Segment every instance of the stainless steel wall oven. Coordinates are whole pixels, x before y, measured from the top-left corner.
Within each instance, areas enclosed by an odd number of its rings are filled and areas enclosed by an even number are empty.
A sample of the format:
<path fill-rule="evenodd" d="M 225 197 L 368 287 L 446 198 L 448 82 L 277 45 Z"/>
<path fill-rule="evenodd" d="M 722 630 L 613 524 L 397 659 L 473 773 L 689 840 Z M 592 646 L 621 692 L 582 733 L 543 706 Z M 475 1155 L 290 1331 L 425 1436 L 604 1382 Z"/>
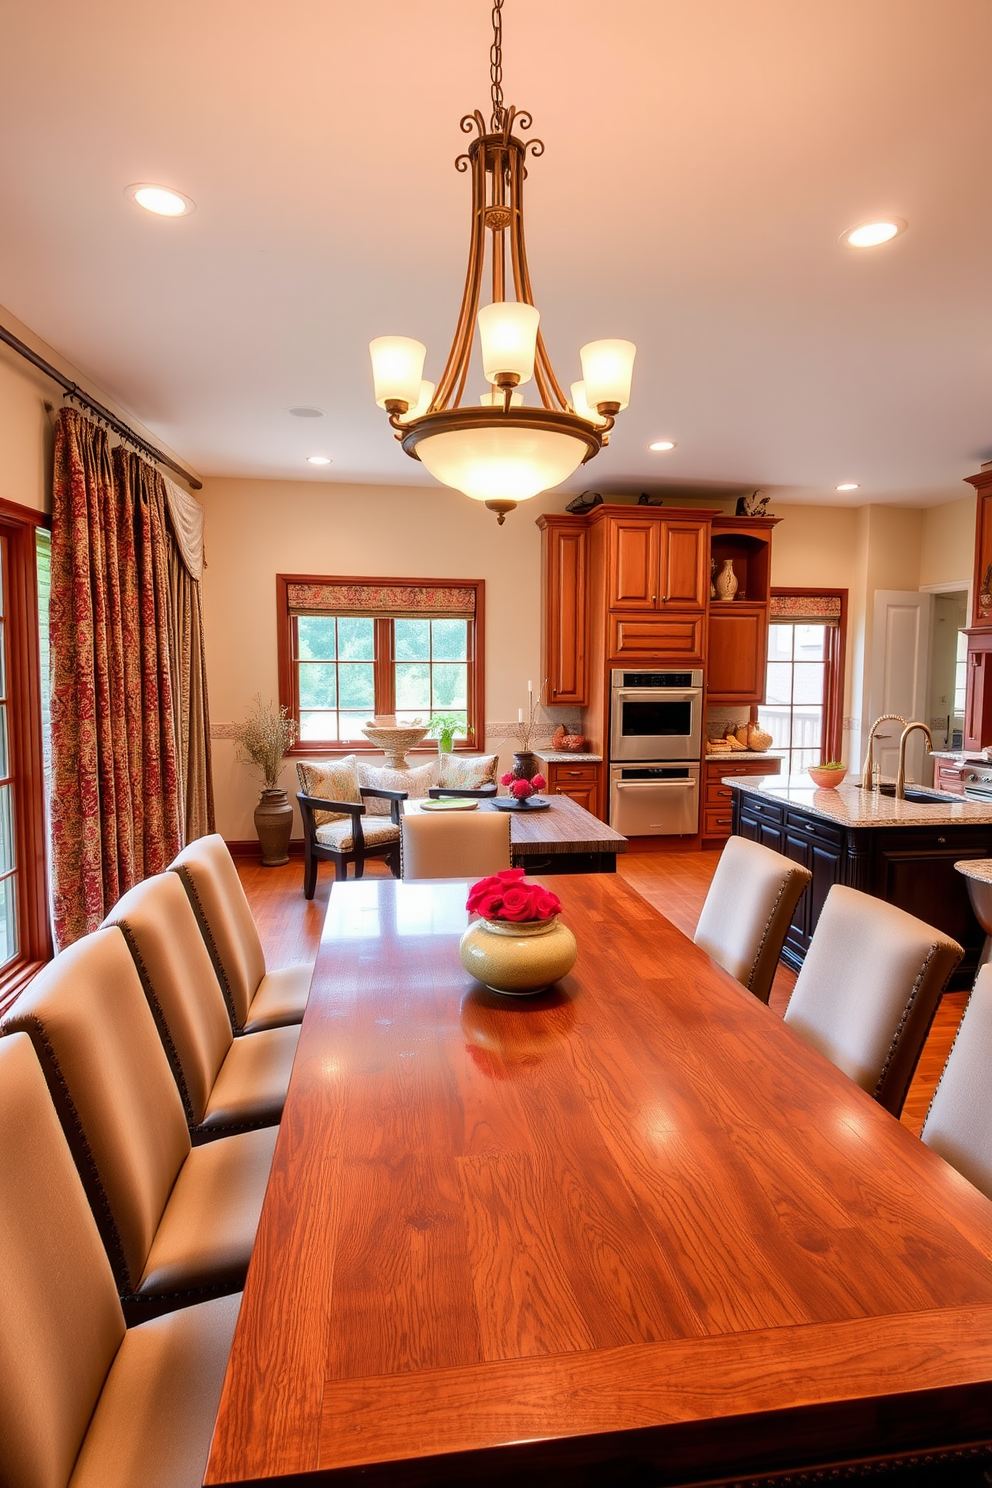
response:
<path fill-rule="evenodd" d="M 611 677 L 610 740 L 610 823 L 626 836 L 692 834 L 698 830 L 700 770 L 703 728 L 703 670 L 639 670 L 613 669 Z"/>

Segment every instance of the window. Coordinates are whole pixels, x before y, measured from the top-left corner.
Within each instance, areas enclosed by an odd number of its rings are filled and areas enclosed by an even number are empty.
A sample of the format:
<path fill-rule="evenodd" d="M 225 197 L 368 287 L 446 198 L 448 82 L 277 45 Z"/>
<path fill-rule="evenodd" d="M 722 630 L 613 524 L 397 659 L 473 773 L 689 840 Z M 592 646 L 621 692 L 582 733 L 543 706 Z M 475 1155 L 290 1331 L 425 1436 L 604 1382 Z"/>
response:
<path fill-rule="evenodd" d="M 45 815 L 46 787 L 43 719 L 47 717 L 47 694 L 43 690 L 41 634 L 47 673 L 48 561 L 50 542 L 43 514 L 0 500 L 0 1011 L 4 1010 L 52 952 L 49 917 Z"/>
<path fill-rule="evenodd" d="M 452 714 L 461 722 L 455 736 L 455 747 L 475 748 L 473 730 L 483 728 L 481 661 L 482 581 L 359 580 L 280 575 L 278 579 L 280 632 L 280 700 L 297 720 L 301 737 L 295 753 L 320 753 L 343 748 L 372 749 L 360 730 L 375 716 L 395 716 L 398 723 L 425 721 L 433 714 Z"/>
<path fill-rule="evenodd" d="M 842 757 L 843 664 L 845 629 L 846 591 L 772 591 L 765 701 L 757 710 L 759 723 L 773 735 L 772 751 L 783 756 L 783 773 L 801 775 L 812 765 Z"/>

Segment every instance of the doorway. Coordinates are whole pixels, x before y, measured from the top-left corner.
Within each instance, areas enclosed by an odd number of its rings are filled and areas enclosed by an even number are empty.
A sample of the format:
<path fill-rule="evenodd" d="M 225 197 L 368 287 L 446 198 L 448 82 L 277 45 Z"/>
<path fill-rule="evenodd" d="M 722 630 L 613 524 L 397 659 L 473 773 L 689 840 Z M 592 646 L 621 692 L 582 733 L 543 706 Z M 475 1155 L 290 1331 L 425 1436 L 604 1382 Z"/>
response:
<path fill-rule="evenodd" d="M 933 591 L 927 716 L 936 750 L 960 751 L 963 747 L 963 738 L 967 650 L 967 637 L 964 632 L 968 624 L 969 596 L 967 589 Z"/>

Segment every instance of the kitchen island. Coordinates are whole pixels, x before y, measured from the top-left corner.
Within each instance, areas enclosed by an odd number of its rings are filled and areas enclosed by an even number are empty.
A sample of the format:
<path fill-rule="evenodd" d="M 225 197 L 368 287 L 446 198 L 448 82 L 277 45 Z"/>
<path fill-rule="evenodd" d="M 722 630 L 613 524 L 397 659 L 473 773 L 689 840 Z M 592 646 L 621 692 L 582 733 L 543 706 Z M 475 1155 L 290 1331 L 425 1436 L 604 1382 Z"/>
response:
<path fill-rule="evenodd" d="M 903 801 L 847 783 L 836 789 L 817 789 L 806 777 L 737 777 L 724 780 L 733 793 L 733 832 L 765 845 L 808 867 L 814 878 L 799 903 L 783 951 L 783 961 L 797 970 L 802 964 L 829 888 L 840 882 L 897 905 L 955 938 L 964 946 L 965 956 L 949 985 L 970 988 L 976 973 L 985 936 L 970 906 L 965 881 L 954 869 L 955 861 L 992 856 L 992 806 L 935 792 L 925 801 Z"/>

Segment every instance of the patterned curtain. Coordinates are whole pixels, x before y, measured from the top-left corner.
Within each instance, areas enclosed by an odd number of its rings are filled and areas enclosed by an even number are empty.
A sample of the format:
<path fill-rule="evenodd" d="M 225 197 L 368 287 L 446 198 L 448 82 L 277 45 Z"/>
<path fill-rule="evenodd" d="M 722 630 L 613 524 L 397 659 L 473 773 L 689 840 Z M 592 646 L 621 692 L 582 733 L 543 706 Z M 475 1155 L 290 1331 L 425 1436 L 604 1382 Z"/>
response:
<path fill-rule="evenodd" d="M 179 779 L 179 801 L 182 841 L 188 842 L 214 831 L 214 807 L 206 673 L 203 635 L 200 582 L 192 577 L 176 544 L 170 542 L 168 558 L 169 573 L 172 679 Z"/>
<path fill-rule="evenodd" d="M 106 432 L 71 408 L 62 408 L 56 424 L 51 605 L 53 783 L 51 808 L 54 916 L 57 943 L 62 948 L 97 927 L 119 896 L 135 883 L 166 868 L 182 843 L 171 659 L 170 592 L 164 487 L 156 470 L 120 446 L 111 453 Z"/>

